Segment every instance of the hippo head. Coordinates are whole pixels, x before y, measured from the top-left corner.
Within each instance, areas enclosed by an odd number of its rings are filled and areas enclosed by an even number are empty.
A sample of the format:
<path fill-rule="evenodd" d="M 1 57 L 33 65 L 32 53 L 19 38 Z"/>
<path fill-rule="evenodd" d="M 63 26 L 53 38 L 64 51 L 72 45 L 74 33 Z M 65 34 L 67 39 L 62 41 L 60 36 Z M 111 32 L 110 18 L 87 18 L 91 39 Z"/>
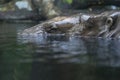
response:
<path fill-rule="evenodd" d="M 52 34 L 65 34 L 69 33 L 70 28 L 71 29 L 78 24 L 79 24 L 79 16 L 75 17 L 57 17 L 57 21 L 54 20 L 56 19 L 52 19 L 52 21 L 49 21 L 43 24 L 43 28 L 45 31 L 46 32 Z"/>
<path fill-rule="evenodd" d="M 33 27 L 25 30 L 24 31 L 23 33 L 28 34 L 44 34 L 42 33 L 51 34 L 69 34 L 70 36 L 73 35 L 77 35 L 75 34 L 82 36 L 88 36 L 92 37 L 90 36 L 99 37 L 119 37 L 120 31 L 120 26 L 119 28 L 120 22 L 119 24 L 120 20 L 120 12 L 105 12 L 98 15 L 94 14 L 88 14 L 90 15 L 85 14 L 77 15 L 77 17 L 74 16 L 70 17 L 62 17 L 62 18 L 60 17 L 50 20 L 47 21 Z"/>
<path fill-rule="evenodd" d="M 104 13 L 103 15 L 103 13 L 99 15 L 91 15 L 88 19 L 80 18 L 80 24 L 82 24 L 83 29 L 80 33 L 80 35 L 85 36 L 90 36 L 105 37 L 111 37 L 113 35 L 112 31 L 115 30 L 116 26 L 117 18 L 118 18 L 118 14 L 113 15 L 112 13 L 110 14 L 106 14 Z"/>

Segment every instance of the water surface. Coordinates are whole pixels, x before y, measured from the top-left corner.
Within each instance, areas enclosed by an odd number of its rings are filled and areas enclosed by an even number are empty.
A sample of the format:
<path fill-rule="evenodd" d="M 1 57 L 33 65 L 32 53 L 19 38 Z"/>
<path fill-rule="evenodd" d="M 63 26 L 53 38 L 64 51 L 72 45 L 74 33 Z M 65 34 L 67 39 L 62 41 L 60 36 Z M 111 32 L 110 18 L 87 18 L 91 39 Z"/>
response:
<path fill-rule="evenodd" d="M 120 40 L 118 39 L 111 40 L 107 39 L 97 38 L 87 38 L 75 37 L 71 37 L 60 35 L 54 35 L 44 36 L 40 35 L 32 36 L 21 37 L 21 36 L 16 33 L 18 33 L 27 28 L 35 25 L 37 23 L 9 23 L 4 22 L 0 23 L 0 80 L 120 80 L 119 76 L 120 72 L 120 51 L 119 53 L 120 47 Z"/>

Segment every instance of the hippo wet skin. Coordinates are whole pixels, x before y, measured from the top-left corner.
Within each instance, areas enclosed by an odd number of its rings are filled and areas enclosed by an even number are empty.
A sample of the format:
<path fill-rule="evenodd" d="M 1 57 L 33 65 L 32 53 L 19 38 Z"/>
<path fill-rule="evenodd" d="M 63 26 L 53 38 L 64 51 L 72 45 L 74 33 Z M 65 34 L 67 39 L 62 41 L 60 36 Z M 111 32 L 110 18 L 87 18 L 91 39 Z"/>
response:
<path fill-rule="evenodd" d="M 80 34 L 80 35 L 85 36 L 93 36 L 97 37 L 112 38 L 119 38 L 120 34 L 120 12 L 104 12 L 98 15 L 94 15 L 92 16 L 87 20 L 83 22 L 84 26 L 84 31 L 83 29 L 81 33 Z"/>
<path fill-rule="evenodd" d="M 82 13 L 74 15 L 67 17 L 63 16 L 54 18 L 44 22 L 35 26 L 25 30 L 21 33 L 20 34 L 25 35 L 29 35 L 46 34 L 62 34 L 71 36 L 72 35 L 76 35 L 83 36 L 96 37 L 113 38 L 119 38 L 120 34 L 120 25 L 119 27 L 120 23 L 119 24 L 120 20 L 120 12 L 118 11 L 108 11 L 98 14 L 88 14 Z"/>

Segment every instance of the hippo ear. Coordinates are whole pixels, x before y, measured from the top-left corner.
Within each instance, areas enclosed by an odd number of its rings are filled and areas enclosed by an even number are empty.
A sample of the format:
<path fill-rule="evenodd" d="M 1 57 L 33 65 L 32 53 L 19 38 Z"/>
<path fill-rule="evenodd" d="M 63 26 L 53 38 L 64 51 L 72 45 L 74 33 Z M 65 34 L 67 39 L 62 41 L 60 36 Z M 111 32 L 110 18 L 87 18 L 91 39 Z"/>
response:
<path fill-rule="evenodd" d="M 105 23 L 105 25 L 109 26 L 110 27 L 111 27 L 113 23 L 113 19 L 110 17 L 108 17 Z"/>

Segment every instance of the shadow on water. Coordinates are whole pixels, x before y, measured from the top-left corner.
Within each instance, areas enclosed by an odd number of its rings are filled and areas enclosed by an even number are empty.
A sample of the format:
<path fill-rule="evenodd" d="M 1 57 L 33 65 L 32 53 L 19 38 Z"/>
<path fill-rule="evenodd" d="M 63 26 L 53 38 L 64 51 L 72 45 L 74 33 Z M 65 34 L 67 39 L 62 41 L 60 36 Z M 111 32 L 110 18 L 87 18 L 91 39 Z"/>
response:
<path fill-rule="evenodd" d="M 120 40 L 118 39 L 111 40 L 107 39 L 97 38 L 90 38 L 74 37 L 70 37 L 62 35 L 51 35 L 45 36 L 41 35 L 29 36 L 21 36 L 17 34 L 19 32 L 30 26 L 32 26 L 36 24 L 37 23 L 1 23 L 0 30 L 0 80 L 119 80 L 120 68 L 120 51 L 119 53 L 120 47 Z"/>

